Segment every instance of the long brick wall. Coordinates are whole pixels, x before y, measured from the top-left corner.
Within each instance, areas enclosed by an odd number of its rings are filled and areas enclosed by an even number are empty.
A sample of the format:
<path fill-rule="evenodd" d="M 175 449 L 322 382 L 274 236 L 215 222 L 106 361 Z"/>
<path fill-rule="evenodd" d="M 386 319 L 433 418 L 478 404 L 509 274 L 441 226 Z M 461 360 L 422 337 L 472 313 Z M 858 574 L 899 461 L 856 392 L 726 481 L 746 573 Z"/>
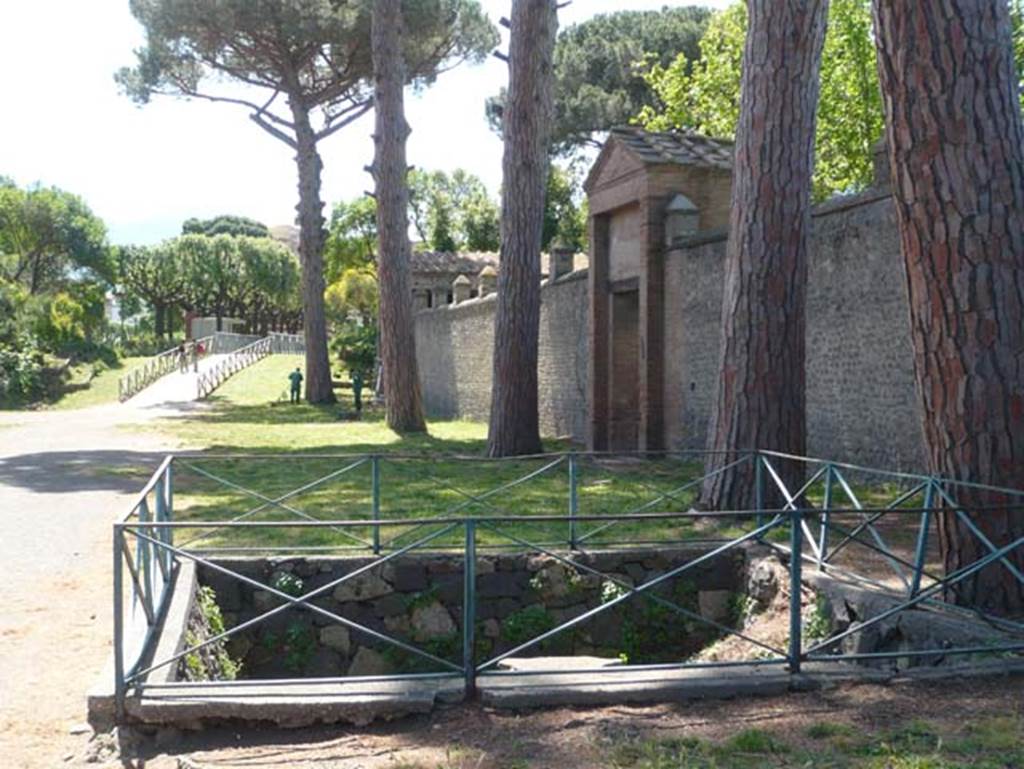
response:
<path fill-rule="evenodd" d="M 492 376 L 495 294 L 419 312 L 416 318 L 417 355 L 425 405 L 429 415 L 436 418 L 457 418 L 486 421 L 489 414 Z M 587 321 L 588 293 L 585 269 L 542 284 L 538 375 L 540 423 L 542 432 L 548 436 L 568 436 L 583 441 L 586 409 L 587 365 Z"/>
<path fill-rule="evenodd" d="M 892 199 L 875 190 L 856 197 L 835 200 L 817 208 L 813 219 L 808 294 L 807 365 L 808 451 L 813 455 L 896 468 L 921 469 L 923 456 L 909 332 L 906 291 Z M 725 232 L 713 232 L 700 235 L 665 255 L 665 436 L 672 448 L 703 448 L 717 373 Z M 419 313 L 417 320 L 418 355 L 427 409 L 433 416 L 485 420 L 489 411 L 494 296 Z M 587 368 L 587 285 L 584 272 L 576 272 L 542 289 L 540 360 L 541 426 L 546 435 L 570 435 L 580 442 L 585 440 Z"/>

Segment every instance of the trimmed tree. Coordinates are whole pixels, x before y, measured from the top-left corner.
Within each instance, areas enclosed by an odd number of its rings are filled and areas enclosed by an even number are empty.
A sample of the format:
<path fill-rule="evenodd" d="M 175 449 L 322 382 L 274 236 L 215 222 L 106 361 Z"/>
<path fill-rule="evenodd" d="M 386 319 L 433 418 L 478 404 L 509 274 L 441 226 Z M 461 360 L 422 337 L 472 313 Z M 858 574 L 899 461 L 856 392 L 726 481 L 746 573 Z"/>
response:
<path fill-rule="evenodd" d="M 513 3 L 509 57 L 509 85 L 502 132 L 504 142 L 500 266 L 497 289 L 492 390 L 488 443 L 490 457 L 538 453 L 541 449 L 538 421 L 538 356 L 540 305 L 540 255 L 548 164 L 549 135 L 552 121 L 552 60 L 557 28 L 557 6 L 555 0 L 517 0 Z"/>
<path fill-rule="evenodd" d="M 892 177 L 909 297 L 911 332 L 928 464 L 931 473 L 974 483 L 1024 489 L 1024 170 L 1024 142 L 1009 14 L 1005 0 L 920 0 L 911 4 L 875 1 L 874 12 Z M 947 508 L 939 517 L 939 541 L 947 574 L 967 566 L 990 551 L 968 522 L 998 548 L 1024 537 L 1024 510 L 1009 507 L 1006 495 L 959 488 L 953 493 L 965 514 Z M 996 563 L 962 582 L 953 592 L 959 602 L 1003 613 L 1024 611 L 1024 587 L 1005 564 Z M 1008 553 L 1006 561 L 1024 574 L 1024 546 Z"/>
<path fill-rule="evenodd" d="M 334 401 L 328 357 L 324 311 L 323 253 L 325 234 L 320 191 L 323 166 L 317 144 L 357 119 L 372 107 L 370 36 L 371 0 L 341 3 L 327 0 L 130 0 L 131 11 L 146 30 L 147 45 L 137 52 L 138 65 L 119 71 L 116 78 L 131 98 L 142 104 L 158 93 L 240 105 L 249 110 L 252 121 L 294 150 L 298 173 L 298 216 L 306 349 L 306 399 L 314 404 Z M 497 35 L 475 0 L 407 0 L 411 34 L 404 40 L 408 79 L 428 84 L 441 72 L 468 58 L 481 59 L 492 48 Z M 233 85 L 217 91 L 216 80 L 235 80 Z"/>
<path fill-rule="evenodd" d="M 380 295 L 380 355 L 384 371 L 384 392 L 388 427 L 400 433 L 426 432 L 418 374 L 409 277 L 410 245 L 408 235 L 408 195 L 406 141 L 410 131 L 404 112 L 403 89 L 405 79 L 401 40 L 404 32 L 400 0 L 376 0 L 374 4 L 372 30 L 372 52 L 375 82 L 376 120 L 374 138 L 376 150 L 372 171 L 376 184 L 378 246 L 378 280 Z"/>
<path fill-rule="evenodd" d="M 771 449 L 801 455 L 805 453 L 805 297 L 819 63 L 824 37 L 828 0 L 748 0 L 749 22 L 744 54 L 740 112 L 735 149 L 729 236 L 726 253 L 719 378 L 709 429 L 709 473 L 736 459 L 735 452 L 751 449 Z M 754 475 L 752 465 L 741 465 L 729 471 L 716 473 L 705 481 L 701 502 L 708 509 L 743 509 L 754 505 Z M 800 470 L 787 464 L 782 468 L 784 480 L 795 481 Z"/>

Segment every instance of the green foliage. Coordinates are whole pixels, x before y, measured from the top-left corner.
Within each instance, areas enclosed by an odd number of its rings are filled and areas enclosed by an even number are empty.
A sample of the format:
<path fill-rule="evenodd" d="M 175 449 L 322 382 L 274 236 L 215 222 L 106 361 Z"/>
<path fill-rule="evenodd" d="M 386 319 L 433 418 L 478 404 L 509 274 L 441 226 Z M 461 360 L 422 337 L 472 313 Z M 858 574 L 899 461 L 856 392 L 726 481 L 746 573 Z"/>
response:
<path fill-rule="evenodd" d="M 273 588 L 290 596 L 297 597 L 303 594 L 304 583 L 302 579 L 295 575 L 288 572 L 281 571 L 274 574 L 270 584 Z"/>
<path fill-rule="evenodd" d="M 823 594 L 816 594 L 814 605 L 808 617 L 805 618 L 803 625 L 803 635 L 806 641 L 813 642 L 823 640 L 831 634 L 831 616 L 827 599 Z"/>
<path fill-rule="evenodd" d="M 351 322 L 363 325 L 373 325 L 376 319 L 379 301 L 377 278 L 371 268 L 353 268 L 344 271 L 335 282 L 329 285 L 325 293 L 326 312 L 329 320 L 336 328 Z"/>
<path fill-rule="evenodd" d="M 341 325 L 336 332 L 332 342 L 332 350 L 350 375 L 360 375 L 365 382 L 371 382 L 376 356 L 376 326 L 349 321 Z"/>
<path fill-rule="evenodd" d="M 570 169 L 552 164 L 548 173 L 542 235 L 542 250 L 548 251 L 555 244 L 574 249 L 576 252 L 586 250 L 586 203 L 581 201 L 582 193 L 577 179 Z"/>
<path fill-rule="evenodd" d="M 518 645 L 534 638 L 550 630 L 556 626 L 556 622 L 549 612 L 540 604 L 533 604 L 509 615 L 503 622 L 501 628 L 502 638 L 510 643 Z"/>
<path fill-rule="evenodd" d="M 245 236 L 260 238 L 270 238 L 270 232 L 265 224 L 243 216 L 227 215 L 221 215 L 210 219 L 202 220 L 195 218 L 190 218 L 183 223 L 182 234 L 198 234 L 210 236 L 222 235 Z"/>
<path fill-rule="evenodd" d="M 312 628 L 300 622 L 294 621 L 286 627 L 283 634 L 282 645 L 280 650 L 284 655 L 284 666 L 289 670 L 295 672 L 301 672 L 309 662 L 316 648 L 316 640 Z"/>
<path fill-rule="evenodd" d="M 443 171 L 422 171 L 414 168 L 409 175 L 409 190 L 410 218 L 423 248 L 434 251 L 449 252 L 464 250 L 496 250 L 500 239 L 498 235 L 498 209 L 489 197 L 483 182 L 476 176 L 458 168 L 450 174 Z"/>
<path fill-rule="evenodd" d="M 235 680 L 241 671 L 241 664 L 232 658 L 226 650 L 224 641 L 217 641 L 198 651 L 191 652 L 184 657 L 184 664 L 189 680 L 197 681 L 210 680 L 210 673 L 215 672 L 218 680 Z M 185 643 L 187 647 L 194 647 L 206 640 L 225 632 L 225 626 L 220 608 L 216 601 L 216 592 L 210 586 L 200 586 L 196 596 L 196 607 L 208 634 L 205 639 L 190 629 L 186 631 Z M 204 654 L 212 657 L 213 671 L 209 670 L 203 659 Z"/>
<path fill-rule="evenodd" d="M 559 33 L 554 56 L 554 93 L 555 111 L 552 139 L 553 148 L 560 154 L 568 154 L 584 146 L 597 144 L 595 134 L 626 123 L 643 108 L 658 105 L 658 95 L 636 70 L 635 64 L 650 55 L 662 66 L 668 66 L 676 55 L 692 61 L 698 54 L 698 44 L 709 16 L 707 8 L 694 7 L 666 8 L 659 11 L 623 11 L 598 15 L 584 22 L 566 28 Z M 504 91 L 487 102 L 487 116 L 493 128 L 499 130 L 505 95 Z"/>
<path fill-rule="evenodd" d="M 78 273 L 84 273 L 94 280 L 113 282 L 114 262 L 106 240 L 106 227 L 80 197 L 56 188 L 31 187 L 25 190 L 9 184 L 0 186 L 0 278 L 23 285 L 33 295 L 60 289 L 75 281 Z"/>
<path fill-rule="evenodd" d="M 233 92 L 206 91 L 208 85 L 233 79 L 274 94 L 287 94 L 289 103 L 320 111 L 322 121 L 314 139 L 323 139 L 366 110 L 372 98 L 372 66 L 370 44 L 371 0 L 343 3 L 326 0 L 195 0 L 185 3 L 174 0 L 133 0 L 130 10 L 146 31 L 146 45 L 136 51 L 136 66 L 123 68 L 115 76 L 125 93 L 141 104 L 160 94 L 196 96 L 246 105 L 252 112 L 252 119 L 278 138 L 294 142 L 297 129 L 296 119 L 282 99 L 260 97 L 249 103 Z M 402 40 L 408 81 L 417 86 L 428 85 L 442 71 L 464 60 L 481 61 L 497 44 L 497 33 L 475 0 L 407 0 L 402 4 L 406 33 Z"/>
<path fill-rule="evenodd" d="M 819 114 L 817 123 L 814 195 L 819 200 L 834 194 L 859 190 L 870 184 L 873 178 L 872 147 L 882 134 L 883 115 L 871 29 L 869 0 L 832 0 L 829 11 L 829 23 L 821 61 Z M 737 3 L 713 16 L 700 43 L 700 59 L 694 64 L 682 55 L 667 66 L 656 62 L 650 65 L 645 78 L 662 103 L 639 111 L 637 121 L 652 131 L 686 127 L 711 136 L 732 137 L 738 122 L 741 66 L 747 22 L 745 3 Z"/>
<path fill-rule="evenodd" d="M 325 249 L 325 277 L 328 284 L 333 284 L 346 272 L 352 270 L 364 270 L 374 265 L 377 241 L 376 202 L 374 198 L 367 196 L 362 196 L 354 200 L 338 202 L 332 211 Z"/>
<path fill-rule="evenodd" d="M 38 399 L 43 394 L 43 355 L 36 347 L 24 347 L 14 348 L 0 345 L 0 405 L 10 406 L 32 401 Z"/>

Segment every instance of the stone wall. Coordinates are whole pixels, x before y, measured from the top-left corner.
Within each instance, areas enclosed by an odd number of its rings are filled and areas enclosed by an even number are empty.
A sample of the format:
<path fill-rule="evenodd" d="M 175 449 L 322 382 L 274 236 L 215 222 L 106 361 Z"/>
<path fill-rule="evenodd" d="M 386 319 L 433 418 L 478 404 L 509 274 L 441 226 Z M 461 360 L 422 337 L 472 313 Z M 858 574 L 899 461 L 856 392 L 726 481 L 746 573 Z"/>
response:
<path fill-rule="evenodd" d="M 809 455 L 902 469 L 921 469 L 923 458 L 908 320 L 906 290 L 892 198 L 874 191 L 858 196 L 833 201 L 815 209 L 810 246 L 807 306 L 807 433 Z M 666 435 L 669 446 L 698 449 L 705 447 L 707 422 L 715 393 L 718 364 L 725 233 L 721 232 L 692 239 L 666 256 Z"/>
<path fill-rule="evenodd" d="M 313 600 L 321 608 L 461 665 L 464 580 L 462 556 L 418 553 L 368 570 Z M 608 580 L 565 567 L 554 559 L 537 553 L 479 554 L 476 563 L 477 662 L 511 649 L 619 594 L 621 587 Z M 242 678 L 365 675 L 438 670 L 436 664 L 304 609 L 288 609 L 234 636 L 227 645 L 232 657 L 241 662 Z M 680 660 L 690 656 L 719 636 L 713 628 L 645 599 L 630 599 L 516 656 L 591 654 L 615 658 L 624 655 L 632 662 Z M 726 624 L 741 603 L 736 597 L 744 588 L 746 559 L 744 551 L 735 549 L 651 590 L 692 612 Z M 373 561 L 367 558 L 332 558 L 218 559 L 217 564 L 296 596 L 329 584 Z M 629 586 L 644 583 L 707 552 L 696 547 L 577 553 L 576 560 Z M 200 583 L 213 589 L 227 628 L 233 627 L 281 604 L 280 598 L 201 565 L 198 574 Z"/>
<path fill-rule="evenodd" d="M 921 469 L 923 460 L 904 278 L 893 205 L 890 196 L 876 191 L 831 201 L 815 209 L 810 250 L 807 341 L 808 451 L 811 455 L 901 469 Z M 665 255 L 665 311 L 664 414 L 666 443 L 673 448 L 703 448 L 717 374 L 725 231 L 708 231 L 679 244 Z M 427 408 L 433 416 L 487 420 L 490 397 L 494 299 L 490 297 L 417 315 L 418 354 Z M 570 435 L 581 443 L 585 438 L 587 358 L 587 283 L 576 273 L 543 289 L 540 358 L 542 431 L 547 435 Z"/>
<path fill-rule="evenodd" d="M 457 418 L 487 421 L 489 413 L 491 393 L 495 295 L 419 312 L 416 317 L 417 356 L 426 411 L 433 418 Z M 540 424 L 542 433 L 548 436 L 570 436 L 578 441 L 583 440 L 586 410 L 587 364 L 587 315 L 588 299 L 586 271 L 580 270 L 543 285 L 538 368 Z"/>

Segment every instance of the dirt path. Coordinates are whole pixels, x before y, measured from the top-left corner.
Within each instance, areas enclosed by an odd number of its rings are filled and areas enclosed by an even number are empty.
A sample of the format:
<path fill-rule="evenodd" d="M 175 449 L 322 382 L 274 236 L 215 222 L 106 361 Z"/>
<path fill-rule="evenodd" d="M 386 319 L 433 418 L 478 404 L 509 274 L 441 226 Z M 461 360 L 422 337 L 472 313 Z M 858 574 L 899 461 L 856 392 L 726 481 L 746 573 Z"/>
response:
<path fill-rule="evenodd" d="M 173 373 L 125 404 L 113 404 L 75 411 L 8 412 L 0 415 L 0 608 L 0 766 L 21 768 L 58 766 L 66 755 L 81 753 L 90 733 L 74 733 L 85 721 L 85 694 L 102 670 L 111 649 L 111 522 L 126 510 L 136 492 L 165 453 L 180 446 L 156 433 L 137 431 L 138 426 L 161 416 L 177 415 L 202 406 L 193 402 L 196 375 Z M 218 356 L 211 356 L 203 366 L 214 365 Z"/>

